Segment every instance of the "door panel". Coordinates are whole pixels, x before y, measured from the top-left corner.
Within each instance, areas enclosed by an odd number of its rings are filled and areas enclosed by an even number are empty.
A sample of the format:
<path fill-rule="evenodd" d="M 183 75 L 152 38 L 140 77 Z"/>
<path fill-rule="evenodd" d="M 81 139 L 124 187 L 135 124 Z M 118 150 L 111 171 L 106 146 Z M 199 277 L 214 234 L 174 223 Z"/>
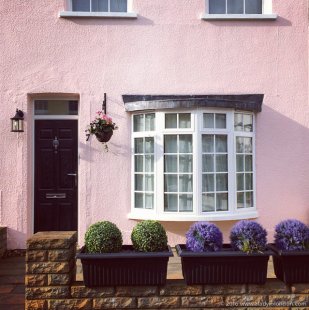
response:
<path fill-rule="evenodd" d="M 34 224 L 34 232 L 51 230 L 56 231 L 77 230 L 77 147 L 77 120 L 35 120 L 35 189 Z"/>

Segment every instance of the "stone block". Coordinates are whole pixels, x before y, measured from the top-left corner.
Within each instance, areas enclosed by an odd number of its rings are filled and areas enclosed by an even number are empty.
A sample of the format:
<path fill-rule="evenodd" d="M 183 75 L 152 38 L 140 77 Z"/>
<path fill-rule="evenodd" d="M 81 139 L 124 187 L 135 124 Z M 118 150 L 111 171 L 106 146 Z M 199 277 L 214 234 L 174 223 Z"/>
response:
<path fill-rule="evenodd" d="M 274 295 L 270 295 L 268 296 L 269 304 L 270 307 L 287 307 L 291 306 L 292 299 L 292 295 L 290 294 L 278 294 Z"/>
<path fill-rule="evenodd" d="M 309 295 L 301 294 L 292 294 L 291 297 L 291 302 L 292 302 L 291 306 L 304 307 L 309 307 Z"/>
<path fill-rule="evenodd" d="M 298 293 L 303 294 L 309 294 L 309 284 L 307 283 L 301 284 L 303 283 L 298 283 L 300 284 L 293 284 L 291 287 L 291 293 L 300 294 Z"/>
<path fill-rule="evenodd" d="M 97 298 L 93 299 L 93 309 L 118 309 L 125 308 L 123 309 L 132 308 L 136 308 L 137 306 L 136 300 L 135 298 L 125 297 L 111 297 L 109 298 Z"/>
<path fill-rule="evenodd" d="M 182 307 L 186 307 L 191 308 L 198 307 L 223 308 L 224 306 L 224 300 L 223 296 L 214 295 L 210 295 L 210 296 L 190 296 L 181 297 L 181 303 Z"/>
<path fill-rule="evenodd" d="M 57 299 L 66 298 L 70 297 L 70 289 L 67 285 L 67 287 L 63 286 L 58 286 L 60 287 L 26 287 L 25 295 L 27 300 L 36 299 Z"/>
<path fill-rule="evenodd" d="M 73 275 L 70 273 L 68 274 L 48 274 L 48 282 L 47 282 L 49 286 L 66 285 L 70 285 L 73 279 Z"/>
<path fill-rule="evenodd" d="M 29 262 L 42 262 L 47 261 L 47 250 L 30 250 L 26 252 L 26 261 Z"/>
<path fill-rule="evenodd" d="M 118 286 L 117 288 L 116 286 L 116 291 L 115 296 L 119 296 L 138 297 L 149 296 L 153 296 L 157 294 L 158 290 L 156 286 L 139 286 L 125 287 Z"/>
<path fill-rule="evenodd" d="M 228 307 L 266 307 L 268 306 L 267 297 L 266 295 L 249 295 L 245 294 L 247 295 L 230 295 L 225 297 L 225 305 Z"/>
<path fill-rule="evenodd" d="M 73 259 L 74 259 L 75 251 L 74 246 L 70 246 L 72 247 L 69 249 L 51 250 L 48 251 L 48 260 L 51 261 L 58 262 L 65 261 L 69 261 Z"/>
<path fill-rule="evenodd" d="M 264 294 L 266 290 L 267 294 L 289 294 L 290 292 L 290 287 L 281 281 L 279 281 L 275 279 L 270 279 L 263 285 L 248 285 L 248 293 L 251 294 Z"/>
<path fill-rule="evenodd" d="M 35 234 L 30 238 L 27 241 L 27 249 L 29 250 L 54 249 L 68 249 L 77 242 L 77 233 L 72 231 L 60 231 L 62 232 L 54 231 L 49 231 L 47 232 L 39 232 Z"/>
<path fill-rule="evenodd" d="M 25 309 L 28 310 L 46 310 L 47 308 L 47 301 L 45 300 L 26 300 L 25 303 Z"/>
<path fill-rule="evenodd" d="M 138 298 L 138 308 L 147 309 L 165 309 L 174 308 L 179 309 L 180 307 L 180 297 L 165 297 L 161 296 L 163 297 L 146 297 Z"/>
<path fill-rule="evenodd" d="M 115 291 L 113 287 L 90 288 L 83 286 L 82 286 L 75 285 L 71 287 L 71 296 L 74 298 L 97 298 L 109 296 L 113 295 Z"/>
<path fill-rule="evenodd" d="M 92 300 L 90 299 L 59 299 L 55 300 L 49 300 L 48 303 L 48 310 L 91 310 L 92 308 Z"/>
<path fill-rule="evenodd" d="M 204 294 L 209 295 L 214 295 L 231 294 L 235 294 L 237 295 L 242 294 L 246 294 L 247 290 L 246 289 L 246 285 L 238 285 L 234 284 L 232 285 L 205 285 L 204 288 Z"/>
<path fill-rule="evenodd" d="M 201 295 L 203 292 L 203 287 L 200 285 L 188 286 L 182 282 L 176 283 L 178 282 L 174 283 L 169 283 L 165 286 L 160 287 L 159 292 L 160 295 L 175 296 L 184 296 L 189 295 L 187 296 L 197 295 Z"/>
<path fill-rule="evenodd" d="M 46 286 L 48 282 L 47 281 L 47 275 L 43 274 L 35 274 L 31 275 L 26 275 L 25 278 L 25 284 L 28 286 Z"/>
<path fill-rule="evenodd" d="M 26 266 L 26 273 L 29 274 L 46 274 L 65 273 L 69 273 L 72 268 L 72 266 L 67 262 L 34 262 L 32 263 L 27 263 Z"/>

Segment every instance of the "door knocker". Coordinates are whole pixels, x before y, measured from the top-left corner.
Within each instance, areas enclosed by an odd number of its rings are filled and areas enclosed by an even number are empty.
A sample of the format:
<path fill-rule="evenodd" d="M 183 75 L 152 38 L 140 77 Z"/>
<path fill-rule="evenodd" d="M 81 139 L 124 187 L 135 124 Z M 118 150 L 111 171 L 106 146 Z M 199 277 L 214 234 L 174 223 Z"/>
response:
<path fill-rule="evenodd" d="M 59 141 L 56 135 L 54 141 L 53 139 L 54 154 L 57 154 L 58 153 Z"/>

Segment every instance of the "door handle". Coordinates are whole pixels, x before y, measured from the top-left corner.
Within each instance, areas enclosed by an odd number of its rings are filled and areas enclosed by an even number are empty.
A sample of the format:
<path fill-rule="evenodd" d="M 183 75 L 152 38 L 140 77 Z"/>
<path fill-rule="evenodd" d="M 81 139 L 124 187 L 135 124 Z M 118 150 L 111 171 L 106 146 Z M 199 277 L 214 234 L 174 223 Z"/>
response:
<path fill-rule="evenodd" d="M 74 182 L 76 188 L 77 186 L 77 173 L 67 173 L 67 176 L 73 176 L 74 178 Z"/>

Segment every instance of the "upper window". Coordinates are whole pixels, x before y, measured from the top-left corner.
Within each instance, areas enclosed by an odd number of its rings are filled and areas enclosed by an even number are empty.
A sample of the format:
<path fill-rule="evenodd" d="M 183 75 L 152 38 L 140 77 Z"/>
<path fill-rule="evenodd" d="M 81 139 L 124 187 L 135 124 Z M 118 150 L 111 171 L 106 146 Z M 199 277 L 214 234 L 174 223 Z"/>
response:
<path fill-rule="evenodd" d="M 72 0 L 72 11 L 85 12 L 127 12 L 127 0 Z"/>
<path fill-rule="evenodd" d="M 255 201 L 254 138 L 254 114 L 249 112 L 237 112 L 230 110 L 199 110 L 194 111 L 162 112 L 135 114 L 132 121 L 132 209 L 131 218 L 157 218 L 163 220 L 190 220 L 207 219 L 211 220 L 236 219 L 256 216 Z"/>

